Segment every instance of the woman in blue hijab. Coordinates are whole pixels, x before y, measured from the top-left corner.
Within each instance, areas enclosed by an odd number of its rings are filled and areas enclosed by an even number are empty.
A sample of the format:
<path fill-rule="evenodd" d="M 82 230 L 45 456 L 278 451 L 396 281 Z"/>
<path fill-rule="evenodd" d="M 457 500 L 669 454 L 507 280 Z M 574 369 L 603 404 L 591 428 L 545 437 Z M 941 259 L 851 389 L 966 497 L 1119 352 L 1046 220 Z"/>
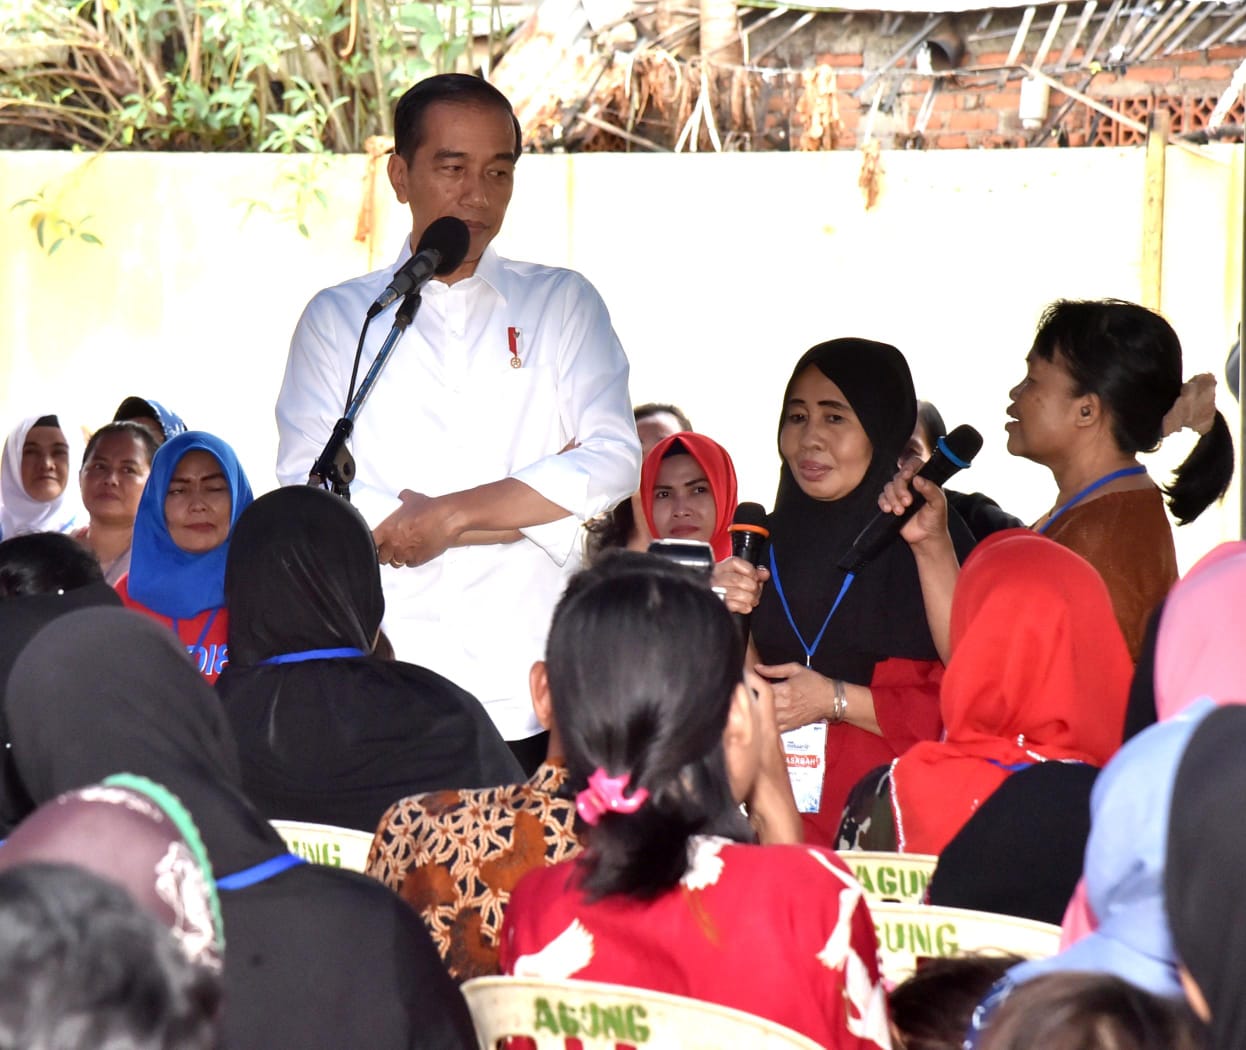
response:
<path fill-rule="evenodd" d="M 214 682 L 228 660 L 228 619 L 224 604 L 224 581 L 229 539 L 240 515 L 253 500 L 250 485 L 234 451 L 222 440 L 205 432 L 189 431 L 171 438 L 156 452 L 135 520 L 130 571 L 116 586 L 124 604 L 165 623 L 178 635 L 207 681 Z"/>

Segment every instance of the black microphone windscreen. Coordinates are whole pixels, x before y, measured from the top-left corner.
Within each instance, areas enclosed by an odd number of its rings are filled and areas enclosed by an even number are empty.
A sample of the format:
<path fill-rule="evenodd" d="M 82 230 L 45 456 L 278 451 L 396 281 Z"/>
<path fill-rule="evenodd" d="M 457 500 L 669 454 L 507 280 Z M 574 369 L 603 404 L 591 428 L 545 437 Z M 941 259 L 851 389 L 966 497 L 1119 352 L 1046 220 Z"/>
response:
<path fill-rule="evenodd" d="M 983 442 L 981 434 L 974 428 L 965 423 L 953 429 L 951 433 L 939 439 L 933 454 L 927 463 L 919 472 L 920 476 L 941 486 L 954 474 L 967 466 L 981 449 Z"/>
<path fill-rule="evenodd" d="M 944 439 L 949 449 L 961 460 L 966 463 L 971 462 L 981 449 L 983 444 L 983 437 L 975 428 L 967 424 L 963 424 L 954 428 Z"/>
<path fill-rule="evenodd" d="M 470 235 L 465 223 L 455 216 L 444 216 L 432 222 L 425 230 L 418 245 L 416 254 L 430 249 L 438 252 L 442 259 L 434 272 L 439 276 L 443 276 L 452 272 L 460 266 L 465 258 L 470 244 Z"/>
<path fill-rule="evenodd" d="M 768 531 L 768 514 L 760 504 L 753 502 L 745 502 L 738 505 L 733 516 L 732 524 L 745 526 Z"/>

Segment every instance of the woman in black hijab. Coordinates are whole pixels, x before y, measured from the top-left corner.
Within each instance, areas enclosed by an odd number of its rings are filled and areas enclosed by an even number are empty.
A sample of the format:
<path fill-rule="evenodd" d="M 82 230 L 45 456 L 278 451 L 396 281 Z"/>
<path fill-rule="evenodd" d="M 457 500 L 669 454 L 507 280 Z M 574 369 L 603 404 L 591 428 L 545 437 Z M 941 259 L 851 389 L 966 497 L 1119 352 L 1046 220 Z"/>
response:
<path fill-rule="evenodd" d="M 899 536 L 850 578 L 838 564 L 860 531 L 878 512 L 877 500 L 914 428 L 918 408 L 908 363 L 894 346 L 851 337 L 818 344 L 798 361 L 784 394 L 778 446 L 783 460 L 770 531 L 771 579 L 751 620 L 752 636 L 762 662 L 757 671 L 775 681 L 776 707 L 782 731 L 800 728 L 811 739 L 799 743 L 805 756 L 793 781 L 809 841 L 832 846 L 847 794 L 865 772 L 889 763 L 917 741 L 939 737 L 939 691 L 942 669 L 928 626 L 914 555 Z M 962 523 L 952 515 L 952 536 L 962 557 L 973 544 Z"/>
<path fill-rule="evenodd" d="M 8 677 L 22 649 L 46 623 L 77 609 L 102 605 L 120 607 L 121 601 L 115 590 L 105 582 L 97 558 L 64 533 L 35 533 L 0 542 L 0 697 L 2 701 Z M 35 808 L 13 765 L 9 733 L 0 702 L 0 840 Z"/>
<path fill-rule="evenodd" d="M 41 630 L 20 655 L 10 675 L 5 700 L 17 770 L 36 804 L 122 771 L 155 779 L 180 799 L 197 824 L 217 878 L 226 935 L 224 1044 L 234 1050 L 270 1050 L 274 1047 L 337 1050 L 346 1045 L 376 1048 L 475 1046 L 466 1006 L 447 976 L 418 916 L 401 900 L 364 876 L 307 864 L 287 852 L 280 837 L 243 796 L 236 748 L 219 703 L 173 636 L 163 626 L 124 609 L 87 609 L 65 615 Z"/>
<path fill-rule="evenodd" d="M 373 832 L 388 806 L 400 798 L 433 790 L 485 787 L 524 780 L 521 771 L 478 700 L 435 672 L 409 664 L 382 660 L 372 654 L 385 606 L 372 533 L 355 507 L 324 491 L 297 485 L 267 493 L 244 512 L 235 529 L 226 569 L 225 594 L 230 614 L 230 662 L 216 685 L 238 742 L 244 791 L 266 817 L 325 823 Z"/>
<path fill-rule="evenodd" d="M 1246 827 L 1240 815 L 1246 791 L 1246 707 L 1234 704 L 1210 712 L 1192 735 L 1178 769 L 1172 797 L 1165 876 L 1165 899 L 1169 924 L 1182 971 L 1182 981 L 1193 1009 L 1210 1025 L 1209 1050 L 1240 1050 L 1246 1043 L 1246 898 L 1241 890 L 1246 879 Z"/>

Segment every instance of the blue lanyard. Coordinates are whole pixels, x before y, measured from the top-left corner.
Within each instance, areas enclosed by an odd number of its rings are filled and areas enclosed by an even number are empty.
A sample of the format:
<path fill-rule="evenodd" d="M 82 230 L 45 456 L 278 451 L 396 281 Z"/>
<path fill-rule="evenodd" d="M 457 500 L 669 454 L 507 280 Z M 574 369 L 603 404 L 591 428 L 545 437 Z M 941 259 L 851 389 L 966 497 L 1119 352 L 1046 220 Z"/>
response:
<path fill-rule="evenodd" d="M 1121 469 L 1105 475 L 1084 488 L 1073 496 L 1069 501 L 1055 511 L 1044 525 L 1036 531 L 1040 534 L 1045 534 L 1056 521 L 1066 512 L 1090 495 L 1110 482 L 1123 477 L 1144 474 L 1147 470 L 1142 464 L 1133 467 Z"/>
<path fill-rule="evenodd" d="M 774 545 L 771 543 L 769 550 L 769 567 L 776 592 L 788 622 L 806 654 L 806 667 L 811 667 L 812 658 L 820 644 L 830 622 L 855 577 L 855 573 L 847 573 L 840 590 L 811 647 L 805 640 L 794 620 L 782 586 L 775 556 Z"/>
<path fill-rule="evenodd" d="M 259 665 L 275 665 L 299 663 L 313 660 L 353 658 L 367 655 L 364 650 L 353 647 L 340 647 L 310 650 L 277 655 L 260 661 Z"/>
<path fill-rule="evenodd" d="M 203 643 L 213 624 L 217 615 L 220 610 L 220 606 L 212 610 L 204 626 L 192 651 L 196 651 L 203 648 Z M 177 618 L 172 618 L 172 628 L 174 632 L 180 639 L 180 620 Z"/>
<path fill-rule="evenodd" d="M 283 853 L 238 872 L 216 879 L 217 890 L 231 891 L 243 889 L 265 881 L 293 867 L 307 863 L 306 859 L 291 853 Z"/>

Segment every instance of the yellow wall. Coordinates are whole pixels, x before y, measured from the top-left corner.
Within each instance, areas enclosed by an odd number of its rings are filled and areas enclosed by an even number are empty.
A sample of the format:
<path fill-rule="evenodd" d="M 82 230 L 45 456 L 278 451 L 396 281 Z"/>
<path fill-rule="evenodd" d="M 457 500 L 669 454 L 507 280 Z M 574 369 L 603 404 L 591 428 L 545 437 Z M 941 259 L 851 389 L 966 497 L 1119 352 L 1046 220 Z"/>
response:
<path fill-rule="evenodd" d="M 1008 388 L 1020 378 L 1034 324 L 1044 304 L 1059 296 L 1140 298 L 1142 150 L 886 152 L 881 199 L 868 213 L 857 185 L 859 153 L 527 156 L 522 160 L 507 226 L 498 243 L 504 253 L 580 269 L 601 289 L 632 361 L 634 400 L 675 400 L 734 453 L 741 477 L 741 496 L 768 504 L 773 496 L 778 399 L 792 363 L 807 345 L 850 333 L 893 341 L 910 357 L 920 393 L 937 402 L 949 424 L 973 422 L 988 439 L 979 463 L 965 480 L 1028 519 L 1045 511 L 1055 492 L 1046 471 L 1006 456 L 1002 430 Z M 218 431 L 239 448 L 257 491 L 271 487 L 275 434 L 272 409 L 291 329 L 315 289 L 370 269 L 368 247 L 353 240 L 366 165 L 364 157 L 333 157 L 321 182 L 330 206 L 308 211 L 311 238 L 301 238 L 291 221 L 256 211 L 244 222 L 247 200 L 261 199 L 279 210 L 293 203 L 288 177 L 307 159 L 246 155 L 110 154 L 89 162 L 70 154 L 0 152 L 0 427 L 27 413 L 57 411 L 95 427 L 131 392 L 162 399 L 197 427 Z M 1199 157 L 1168 149 L 1163 309 L 1184 340 L 1188 373 L 1221 370 L 1241 307 L 1241 150 L 1221 145 Z M 27 226 L 30 210 L 8 207 L 46 185 L 70 219 L 88 212 L 103 249 L 69 243 L 50 259 L 42 254 Z M 406 213 L 395 205 L 381 174 L 376 266 L 389 266 L 405 233 Z M 1238 526 L 1232 504 L 1178 536 L 1183 565 Z M 1191 441 L 1177 438 L 1152 461 L 1158 478 L 1183 456 Z"/>

